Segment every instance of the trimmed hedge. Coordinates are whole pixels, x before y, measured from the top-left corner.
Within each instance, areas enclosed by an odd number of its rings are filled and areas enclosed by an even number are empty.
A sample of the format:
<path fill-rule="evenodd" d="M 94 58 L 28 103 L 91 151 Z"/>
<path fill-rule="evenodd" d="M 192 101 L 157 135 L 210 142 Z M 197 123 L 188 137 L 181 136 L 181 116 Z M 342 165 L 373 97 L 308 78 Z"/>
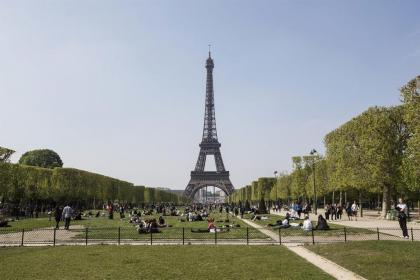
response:
<path fill-rule="evenodd" d="M 135 186 L 131 183 L 102 175 L 72 168 L 59 168 L 49 169 L 18 164 L 0 163 L 0 197 L 5 201 L 17 203 L 23 202 L 48 201 L 63 202 L 68 201 L 77 202 L 81 204 L 88 205 L 103 203 L 109 201 L 118 201 L 136 204 L 143 203 L 166 202 L 179 203 L 185 200 L 176 194 L 164 190 L 152 188 L 147 188 L 143 186 Z"/>
<path fill-rule="evenodd" d="M 251 185 L 246 186 L 242 188 L 236 190 L 233 194 L 229 196 L 230 202 L 236 203 L 243 202 L 247 201 L 258 202 L 263 198 L 266 200 L 275 200 L 275 192 L 276 178 L 270 178 L 262 177 L 257 180 L 252 182 Z"/>

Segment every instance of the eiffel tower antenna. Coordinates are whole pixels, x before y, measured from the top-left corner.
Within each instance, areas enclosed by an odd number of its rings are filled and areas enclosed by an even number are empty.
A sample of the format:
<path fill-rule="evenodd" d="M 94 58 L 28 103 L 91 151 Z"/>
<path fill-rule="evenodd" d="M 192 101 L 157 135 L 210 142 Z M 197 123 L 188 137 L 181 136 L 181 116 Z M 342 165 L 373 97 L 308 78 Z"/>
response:
<path fill-rule="evenodd" d="M 218 140 L 217 134 L 215 114 L 215 109 L 213 83 L 213 75 L 214 63 L 211 57 L 211 46 L 209 43 L 209 56 L 206 61 L 205 67 L 207 71 L 206 87 L 205 110 L 202 140 L 200 144 L 200 150 L 197 162 L 194 171 L 191 172 L 191 178 L 184 192 L 184 195 L 192 199 L 197 191 L 208 186 L 216 187 L 222 190 L 227 195 L 234 193 L 234 188 L 229 178 L 229 171 L 226 172 L 220 150 L 221 145 Z M 213 155 L 215 160 L 216 167 L 216 171 L 205 171 L 205 166 L 207 155 Z"/>

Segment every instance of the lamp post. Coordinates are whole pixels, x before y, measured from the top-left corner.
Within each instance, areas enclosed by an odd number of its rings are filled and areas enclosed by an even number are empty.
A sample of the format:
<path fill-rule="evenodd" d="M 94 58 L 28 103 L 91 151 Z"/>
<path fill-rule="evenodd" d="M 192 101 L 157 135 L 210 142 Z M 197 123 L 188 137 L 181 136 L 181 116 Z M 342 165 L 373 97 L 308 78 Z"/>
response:
<path fill-rule="evenodd" d="M 278 176 L 278 172 L 276 171 L 274 171 L 274 176 L 276 180 L 276 202 L 277 204 L 278 196 L 278 191 L 277 184 Z"/>
<path fill-rule="evenodd" d="M 276 194 L 275 199 L 276 197 L 275 203 L 275 207 L 277 212 L 278 206 L 278 172 L 276 171 L 274 171 L 274 176 L 276 180 L 275 182 Z"/>
<path fill-rule="evenodd" d="M 313 177 L 313 185 L 314 203 L 314 214 L 317 214 L 317 201 L 316 190 L 315 167 L 315 159 L 318 154 L 316 150 L 314 149 L 312 149 L 310 153 L 311 157 L 312 155 L 312 159 Z"/>

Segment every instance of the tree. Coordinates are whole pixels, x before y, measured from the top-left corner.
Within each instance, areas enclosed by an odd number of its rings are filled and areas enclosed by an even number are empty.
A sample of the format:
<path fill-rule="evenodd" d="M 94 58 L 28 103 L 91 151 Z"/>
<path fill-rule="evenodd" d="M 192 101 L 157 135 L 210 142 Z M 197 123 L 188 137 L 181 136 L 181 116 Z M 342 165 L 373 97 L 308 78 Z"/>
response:
<path fill-rule="evenodd" d="M 402 161 L 407 144 L 408 135 L 403 115 L 402 106 L 389 108 L 379 107 L 371 108 L 334 131 L 328 134 L 325 139 L 327 150 L 327 159 L 330 172 L 331 185 L 342 187 L 353 188 L 359 190 L 359 194 L 363 191 L 374 193 L 381 191 L 383 196 L 382 211 L 382 215 L 385 217 L 387 211 L 390 207 L 390 202 L 391 194 L 401 182 L 401 167 Z"/>
<path fill-rule="evenodd" d="M 13 151 L 13 150 L 2 147 L 0 147 L 0 162 L 8 162 L 10 157 L 15 151 Z"/>
<path fill-rule="evenodd" d="M 61 159 L 57 153 L 51 150 L 47 149 L 38 149 L 40 150 L 35 150 L 29 151 L 23 154 L 20 159 L 18 163 L 31 166 L 36 166 L 45 168 L 49 168 L 62 167 L 63 163 Z"/>
<path fill-rule="evenodd" d="M 403 86 L 400 91 L 403 104 L 404 115 L 404 119 L 407 124 L 407 127 L 409 131 L 410 137 L 407 142 L 407 148 L 403 162 L 403 170 L 405 182 L 412 191 L 420 190 L 420 113 L 420 75 L 415 79 L 413 79 Z"/>
<path fill-rule="evenodd" d="M 302 198 L 307 198 L 307 191 L 305 187 L 308 180 L 308 178 L 311 172 L 311 167 L 306 164 L 303 158 L 299 156 L 296 156 L 292 158 L 294 170 L 291 175 L 290 175 L 292 179 L 291 182 L 291 195 L 298 200 Z"/>

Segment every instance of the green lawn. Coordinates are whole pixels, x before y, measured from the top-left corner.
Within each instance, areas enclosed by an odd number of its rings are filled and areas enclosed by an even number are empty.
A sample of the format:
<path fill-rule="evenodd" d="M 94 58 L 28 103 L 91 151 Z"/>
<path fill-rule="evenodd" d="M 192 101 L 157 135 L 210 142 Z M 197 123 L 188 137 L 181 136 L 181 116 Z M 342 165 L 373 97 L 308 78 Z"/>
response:
<path fill-rule="evenodd" d="M 118 228 L 120 228 L 120 235 L 121 239 L 150 239 L 149 234 L 138 234 L 133 225 L 129 223 L 128 214 L 125 219 L 120 219 L 117 212 L 112 220 L 107 217 L 88 217 L 78 221 L 71 221 L 71 225 L 82 225 L 89 230 L 89 238 L 95 239 L 112 239 L 116 240 L 118 237 Z M 173 227 L 163 228 L 160 229 L 161 233 L 154 234 L 154 239 L 182 239 L 183 233 L 182 228 L 185 228 L 184 235 L 186 239 L 214 239 L 214 233 L 193 233 L 190 228 L 199 228 L 206 229 L 208 225 L 207 221 L 187 222 L 182 222 L 180 216 L 165 216 L 166 223 Z M 210 214 L 215 220 L 216 227 L 220 227 L 230 225 L 239 225 L 239 227 L 230 228 L 228 232 L 222 232 L 218 233 L 218 239 L 246 239 L 247 231 L 247 225 L 239 219 L 230 215 L 228 216 L 224 213 L 220 214 L 217 210 Z M 8 233 L 23 229 L 26 231 L 41 228 L 50 228 L 55 226 L 55 220 L 48 221 L 48 218 L 40 218 L 36 219 L 24 219 L 17 221 L 10 222 L 7 228 L 0 229 L 0 233 Z M 267 236 L 255 229 L 249 227 L 249 239 L 267 239 Z M 85 232 L 80 230 L 74 230 L 80 232 L 75 238 L 85 238 Z M 158 218 L 160 216 L 156 214 L 152 216 L 142 216 L 142 219 Z M 61 221 L 60 226 L 65 224 Z M 185 216 L 181 218 L 185 221 Z M 224 221 L 229 218 L 229 222 Z"/>
<path fill-rule="evenodd" d="M 123 246 L 90 246 L 84 247 L 74 246 L 11 248 L 0 248 L 1 279 L 242 279 L 334 279 L 320 270 L 281 246 Z"/>
<path fill-rule="evenodd" d="M 307 248 L 368 279 L 390 279 L 400 280 L 398 279 L 415 280 L 420 279 L 420 242 L 384 241 L 365 241 L 361 242 L 356 242 L 308 246 Z"/>

